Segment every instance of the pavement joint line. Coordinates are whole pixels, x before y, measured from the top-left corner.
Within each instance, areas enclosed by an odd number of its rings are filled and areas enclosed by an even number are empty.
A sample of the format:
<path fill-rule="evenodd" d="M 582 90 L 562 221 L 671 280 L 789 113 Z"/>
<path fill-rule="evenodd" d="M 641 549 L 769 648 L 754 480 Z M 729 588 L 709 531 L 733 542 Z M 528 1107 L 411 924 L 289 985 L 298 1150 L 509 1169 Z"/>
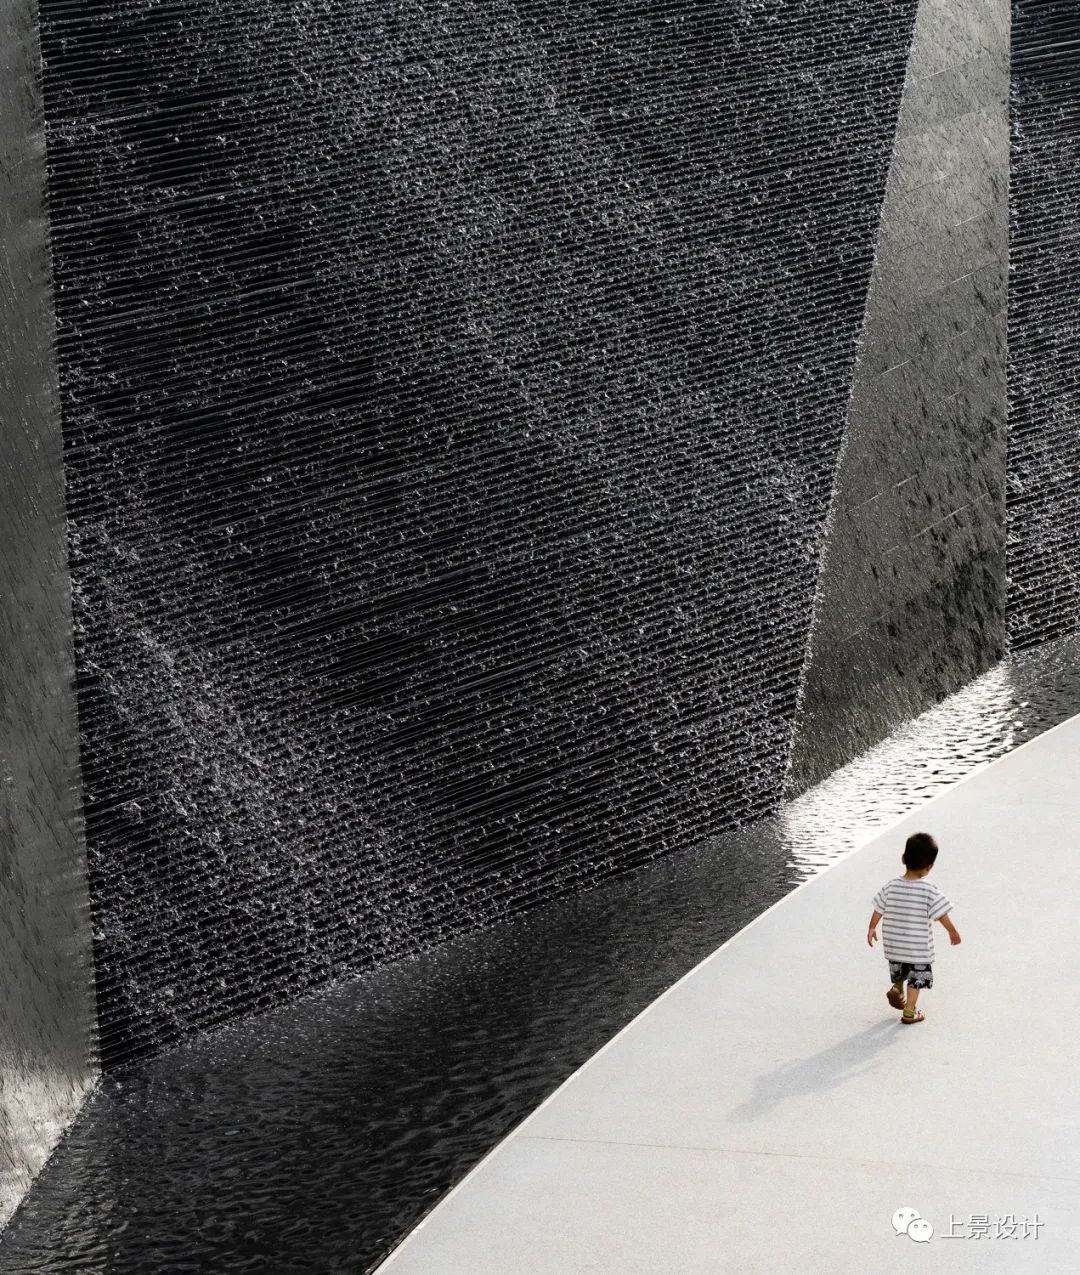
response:
<path fill-rule="evenodd" d="M 955 1164 L 907 1161 L 876 1158 L 872 1159 L 788 1151 L 691 1144 L 675 1142 L 666 1143 L 615 1139 L 583 1138 L 556 1135 L 520 1134 L 520 1140 L 603 1146 L 616 1146 L 658 1150 L 688 1151 L 722 1155 L 773 1157 L 841 1164 L 923 1170 L 938 1172 L 961 1173 L 993 1178 L 1022 1178 L 1038 1182 L 1045 1181 L 1080 1183 L 1080 1174 L 1030 1173 L 1004 1169 L 987 1169 Z"/>

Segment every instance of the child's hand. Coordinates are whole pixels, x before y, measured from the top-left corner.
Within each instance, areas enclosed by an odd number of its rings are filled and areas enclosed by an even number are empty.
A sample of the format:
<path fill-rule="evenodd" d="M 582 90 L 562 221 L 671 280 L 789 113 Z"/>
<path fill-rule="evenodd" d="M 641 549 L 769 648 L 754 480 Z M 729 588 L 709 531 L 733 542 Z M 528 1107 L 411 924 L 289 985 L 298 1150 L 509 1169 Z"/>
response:
<path fill-rule="evenodd" d="M 950 944 L 954 946 L 961 944 L 961 936 L 956 930 L 952 930 L 949 935 L 950 939 Z"/>
<path fill-rule="evenodd" d="M 872 947 L 878 936 L 876 926 L 872 926 L 868 931 L 867 938 L 868 945 Z M 959 941 L 957 937 L 957 941 Z"/>

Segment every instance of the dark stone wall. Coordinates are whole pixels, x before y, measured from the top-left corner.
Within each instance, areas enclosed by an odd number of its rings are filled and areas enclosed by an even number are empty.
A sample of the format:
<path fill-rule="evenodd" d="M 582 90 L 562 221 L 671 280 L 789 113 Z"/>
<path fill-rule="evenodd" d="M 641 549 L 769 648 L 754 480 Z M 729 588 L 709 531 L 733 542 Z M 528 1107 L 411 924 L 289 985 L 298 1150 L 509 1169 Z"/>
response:
<path fill-rule="evenodd" d="M 104 1058 L 109 1064 L 382 958 L 396 956 L 773 810 L 781 797 L 817 570 L 915 11 L 915 0 L 820 0 L 348 4 L 341 0 L 186 0 L 184 4 L 42 2 L 55 263 L 87 815 Z"/>
<path fill-rule="evenodd" d="M 1013 0 L 1013 38 L 1011 195 L 1011 274 L 1009 316 L 1009 472 L 1008 503 L 1009 629 L 1013 645 L 1023 648 L 1080 628 L 1080 301 L 1080 10 L 1067 0 Z"/>
<path fill-rule="evenodd" d="M 53 353 L 54 324 L 44 201 L 44 134 L 39 83 L 40 67 L 34 5 L 17 0 L 0 6 L 0 474 L 0 1227 L 74 1115 L 93 1076 L 93 974 L 78 782 L 78 750 L 69 584 L 66 555 L 61 431 Z"/>
<path fill-rule="evenodd" d="M 802 791 L 886 736 L 890 731 L 986 670 L 1002 656 L 1005 640 L 1006 293 L 1008 278 L 1009 0 L 965 6 L 950 0 L 921 0 L 877 244 L 866 318 L 823 556 L 789 782 L 791 791 Z"/>

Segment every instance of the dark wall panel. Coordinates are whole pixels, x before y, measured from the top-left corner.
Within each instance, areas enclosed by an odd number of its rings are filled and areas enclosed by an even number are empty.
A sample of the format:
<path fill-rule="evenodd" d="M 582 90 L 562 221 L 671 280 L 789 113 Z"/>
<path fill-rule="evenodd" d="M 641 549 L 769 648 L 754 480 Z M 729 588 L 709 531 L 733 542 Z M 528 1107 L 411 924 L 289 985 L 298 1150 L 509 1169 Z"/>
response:
<path fill-rule="evenodd" d="M 1001 658 L 1005 640 L 1005 319 L 1008 272 L 1009 0 L 962 6 L 954 0 L 921 0 L 877 244 L 867 312 L 824 551 L 789 781 L 791 791 L 803 791 Z"/>
<path fill-rule="evenodd" d="M 1017 648 L 1029 646 L 1080 628 L 1080 283 L 1080 10 L 1068 0 L 1013 0 L 1013 40 L 1011 206 L 1011 273 L 1009 316 L 1009 435 L 1008 540 L 1010 635 Z"/>
<path fill-rule="evenodd" d="M 34 4 L 13 0 L 0 6 L 0 663 L 0 1224 L 1 1228 L 76 1111 L 96 1071 L 93 1054 L 94 995 L 86 875 L 78 784 L 78 747 L 70 592 L 66 552 L 61 428 L 54 356 L 54 321 L 44 197 L 45 171 L 39 56 Z"/>
<path fill-rule="evenodd" d="M 104 1053 L 110 1063 L 385 956 L 397 955 L 774 809 L 781 794 L 816 575 L 817 549 L 839 445 L 915 9 L 914 0 L 562 3 L 187 0 L 184 4 L 42 2 L 59 327 L 88 823 Z"/>

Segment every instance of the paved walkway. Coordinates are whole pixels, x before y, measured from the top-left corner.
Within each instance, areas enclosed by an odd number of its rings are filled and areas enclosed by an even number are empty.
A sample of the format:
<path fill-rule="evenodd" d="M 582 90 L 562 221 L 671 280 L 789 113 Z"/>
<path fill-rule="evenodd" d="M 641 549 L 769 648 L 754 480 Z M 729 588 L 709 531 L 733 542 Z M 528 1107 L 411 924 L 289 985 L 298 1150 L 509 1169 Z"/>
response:
<path fill-rule="evenodd" d="M 1080 1249 L 1080 852 L 1080 718 L 1073 719 L 975 775 L 784 899 L 667 992 L 567 1082 L 455 1190 L 379 1269 L 386 1275 L 694 1275 L 698 1273 L 935 1272 L 1073 1272 Z M 952 900 L 963 944 L 953 949 L 937 926 L 936 988 L 923 994 L 926 1022 L 903 1028 L 885 1002 L 885 960 L 864 943 L 872 893 L 896 869 L 905 836 L 925 827 L 943 846 L 932 878 Z M 891 1216 L 904 1205 L 920 1211 L 936 1232 L 924 1243 L 893 1231 Z"/>

